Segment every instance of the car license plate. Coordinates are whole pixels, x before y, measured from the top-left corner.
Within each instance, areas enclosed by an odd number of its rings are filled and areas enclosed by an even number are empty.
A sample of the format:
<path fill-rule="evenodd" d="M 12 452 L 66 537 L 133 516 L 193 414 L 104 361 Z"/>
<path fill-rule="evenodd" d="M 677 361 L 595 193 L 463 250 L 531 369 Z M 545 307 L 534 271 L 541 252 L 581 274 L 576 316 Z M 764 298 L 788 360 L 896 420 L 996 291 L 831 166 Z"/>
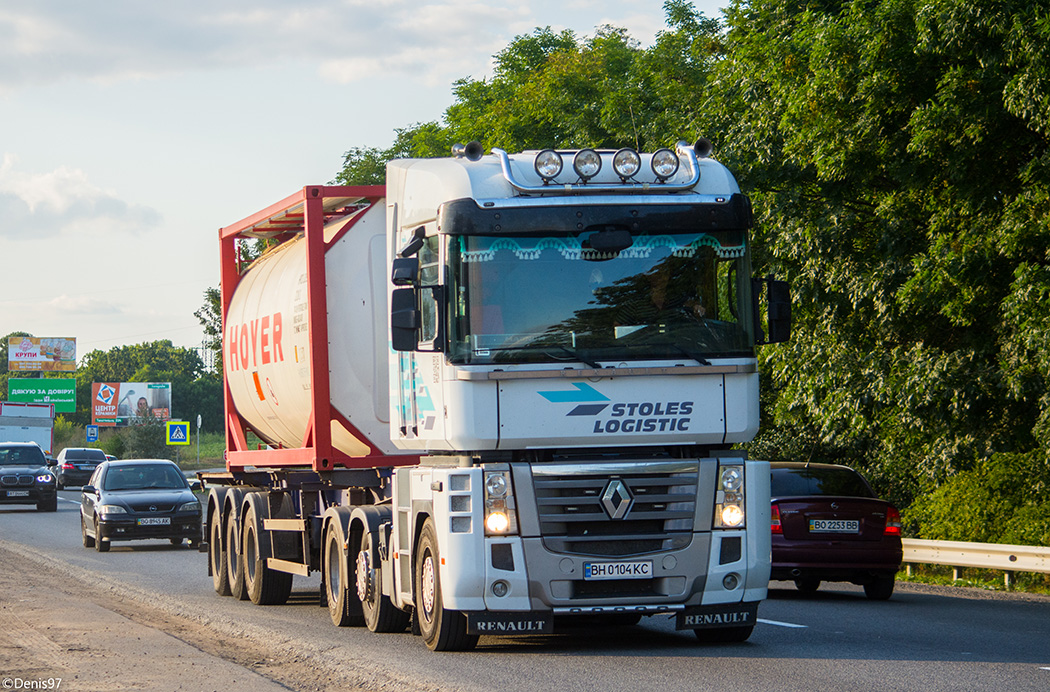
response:
<path fill-rule="evenodd" d="M 626 562 L 584 563 L 584 580 L 619 579 L 647 579 L 653 577 L 653 561 L 632 561 Z"/>
<path fill-rule="evenodd" d="M 31 494 L 29 490 L 8 490 L 7 493 L 7 497 L 27 497 Z"/>
<path fill-rule="evenodd" d="M 859 533 L 860 528 L 860 524 L 859 520 L 841 520 L 809 519 L 809 528 L 810 532 L 828 533 Z"/>
<path fill-rule="evenodd" d="M 137 523 L 141 526 L 170 525 L 170 517 L 150 517 L 148 518 L 140 518 Z"/>

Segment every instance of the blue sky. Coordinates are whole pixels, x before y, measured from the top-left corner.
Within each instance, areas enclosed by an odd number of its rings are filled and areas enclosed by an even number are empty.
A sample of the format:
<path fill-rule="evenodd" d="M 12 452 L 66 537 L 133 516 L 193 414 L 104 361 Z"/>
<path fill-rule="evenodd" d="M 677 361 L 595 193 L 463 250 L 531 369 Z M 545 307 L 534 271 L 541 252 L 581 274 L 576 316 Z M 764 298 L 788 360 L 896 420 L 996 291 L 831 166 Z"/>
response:
<path fill-rule="evenodd" d="M 568 28 L 585 37 L 604 24 L 624 27 L 645 46 L 663 26 L 662 0 L 572 0 L 524 2 L 493 0 L 182 0 L 178 2 L 53 0 L 0 1 L 0 335 L 19 330 L 41 337 L 77 337 L 79 358 L 91 350 L 163 339 L 185 347 L 199 346 L 203 335 L 193 312 L 202 305 L 205 288 L 219 285 L 217 230 L 309 184 L 328 183 L 341 168 L 342 154 L 352 146 L 389 146 L 396 128 L 438 119 L 452 100 L 451 85 L 456 78 L 489 76 L 493 53 L 537 27 Z M 697 1 L 694 6 L 711 17 L 727 2 Z"/>

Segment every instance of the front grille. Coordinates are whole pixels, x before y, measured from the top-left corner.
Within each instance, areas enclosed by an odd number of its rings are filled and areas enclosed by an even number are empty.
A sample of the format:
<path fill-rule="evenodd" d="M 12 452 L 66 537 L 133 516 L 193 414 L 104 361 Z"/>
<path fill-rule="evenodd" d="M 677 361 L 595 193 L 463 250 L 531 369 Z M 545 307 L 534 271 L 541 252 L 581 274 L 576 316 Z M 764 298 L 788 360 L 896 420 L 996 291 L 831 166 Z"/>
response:
<path fill-rule="evenodd" d="M 691 540 L 696 503 L 699 463 L 686 461 L 662 461 L 641 463 L 615 463 L 557 464 L 533 467 L 533 479 L 542 536 L 545 547 L 556 552 L 589 556 L 618 557 L 682 548 Z"/>
<path fill-rule="evenodd" d="M 169 502 L 163 503 L 151 502 L 141 502 L 137 503 L 129 502 L 129 505 L 133 511 L 138 512 L 170 513 L 174 511 L 175 505 Z"/>
<path fill-rule="evenodd" d="M 35 475 L 7 474 L 0 477 L 0 485 L 7 487 L 20 487 L 33 486 L 35 479 Z"/>

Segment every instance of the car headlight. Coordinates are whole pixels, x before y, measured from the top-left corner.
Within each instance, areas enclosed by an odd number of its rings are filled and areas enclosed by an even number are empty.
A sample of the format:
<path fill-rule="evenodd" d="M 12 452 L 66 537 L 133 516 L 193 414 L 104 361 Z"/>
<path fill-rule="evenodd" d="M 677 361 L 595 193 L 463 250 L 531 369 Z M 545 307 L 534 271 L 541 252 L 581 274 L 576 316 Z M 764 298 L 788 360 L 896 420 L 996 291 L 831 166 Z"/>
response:
<path fill-rule="evenodd" d="M 177 509 L 178 512 L 187 512 L 194 511 L 199 513 L 201 508 L 200 502 L 196 501 L 192 501 L 180 505 Z"/>
<path fill-rule="evenodd" d="M 507 535 L 517 533 L 516 514 L 514 510 L 514 500 L 509 471 L 486 471 L 484 481 L 485 509 L 485 527 L 486 535 Z"/>
<path fill-rule="evenodd" d="M 105 516 L 116 514 L 126 514 L 127 510 L 123 507 L 118 505 L 105 504 L 98 507 L 98 514 Z"/>
<path fill-rule="evenodd" d="M 41 483 L 54 483 L 56 480 L 54 476 L 49 473 L 44 473 L 36 476 L 36 482 Z"/>
<path fill-rule="evenodd" d="M 744 467 L 740 464 L 728 464 L 719 466 L 719 480 L 716 492 L 716 499 L 714 523 L 715 528 L 736 529 L 745 527 Z"/>

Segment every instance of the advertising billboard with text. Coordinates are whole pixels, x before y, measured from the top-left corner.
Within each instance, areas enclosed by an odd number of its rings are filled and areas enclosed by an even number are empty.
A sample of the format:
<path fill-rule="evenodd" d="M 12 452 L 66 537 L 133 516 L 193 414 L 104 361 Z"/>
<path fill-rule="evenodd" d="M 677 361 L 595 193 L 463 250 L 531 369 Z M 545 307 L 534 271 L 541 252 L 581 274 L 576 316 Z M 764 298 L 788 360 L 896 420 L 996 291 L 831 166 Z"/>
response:
<path fill-rule="evenodd" d="M 76 380 L 72 378 L 52 379 L 28 378 L 13 378 L 8 380 L 8 399 L 13 402 L 45 404 L 54 404 L 56 413 L 75 413 L 76 389 Z"/>
<path fill-rule="evenodd" d="M 165 421 L 170 418 L 171 400 L 171 383 L 93 383 L 91 402 L 92 423 L 101 426 L 115 426 L 120 427 L 137 424 L 150 419 Z"/>
<path fill-rule="evenodd" d="M 15 372 L 76 372 L 76 338 L 44 338 L 15 336 L 8 339 L 8 370 Z"/>

